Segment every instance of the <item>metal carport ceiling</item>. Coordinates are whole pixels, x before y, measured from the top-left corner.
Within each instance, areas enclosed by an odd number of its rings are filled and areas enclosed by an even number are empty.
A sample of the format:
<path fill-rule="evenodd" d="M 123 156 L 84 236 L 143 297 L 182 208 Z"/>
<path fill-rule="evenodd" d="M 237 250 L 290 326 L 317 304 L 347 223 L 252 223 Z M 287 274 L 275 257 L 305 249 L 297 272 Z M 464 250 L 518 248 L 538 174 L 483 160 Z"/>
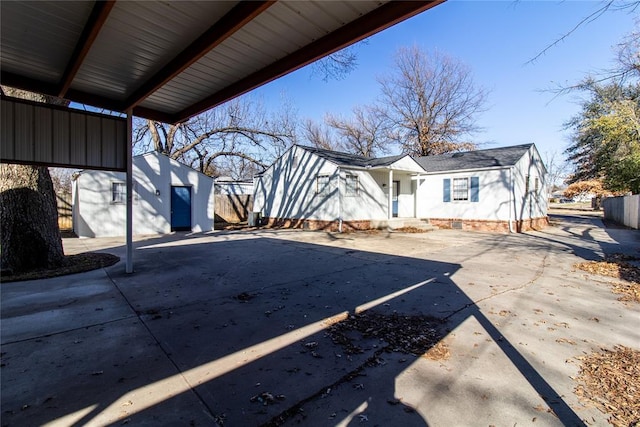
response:
<path fill-rule="evenodd" d="M 270 2 L 210 1 L 43 1 L 0 1 L 0 67 L 2 84 L 119 112 L 132 111 L 136 116 L 172 123 L 182 121 L 290 72 L 440 3 L 445 0 L 394 2 L 358 0 L 354 1 L 284 1 Z"/>

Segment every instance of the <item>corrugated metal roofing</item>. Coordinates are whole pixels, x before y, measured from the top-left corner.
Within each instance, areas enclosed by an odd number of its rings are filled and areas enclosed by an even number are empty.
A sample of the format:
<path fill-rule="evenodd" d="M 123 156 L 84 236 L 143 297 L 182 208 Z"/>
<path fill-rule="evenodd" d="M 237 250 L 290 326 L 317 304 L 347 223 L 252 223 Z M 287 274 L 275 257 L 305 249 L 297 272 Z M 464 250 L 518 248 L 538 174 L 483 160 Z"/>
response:
<path fill-rule="evenodd" d="M 445 0 L 419 1 L 354 0 L 350 1 L 178 1 L 83 1 L 70 2 L 50 1 L 29 2 L 0 1 L 0 67 L 2 84 L 116 111 L 133 108 L 134 115 L 169 122 L 181 121 L 241 94 L 440 3 Z"/>
<path fill-rule="evenodd" d="M 416 160 L 427 172 L 453 171 L 457 170 L 478 169 L 496 167 L 505 167 L 514 166 L 529 150 L 534 144 L 525 144 L 521 145 L 472 151 L 451 153 L 440 155 L 415 158 Z"/>

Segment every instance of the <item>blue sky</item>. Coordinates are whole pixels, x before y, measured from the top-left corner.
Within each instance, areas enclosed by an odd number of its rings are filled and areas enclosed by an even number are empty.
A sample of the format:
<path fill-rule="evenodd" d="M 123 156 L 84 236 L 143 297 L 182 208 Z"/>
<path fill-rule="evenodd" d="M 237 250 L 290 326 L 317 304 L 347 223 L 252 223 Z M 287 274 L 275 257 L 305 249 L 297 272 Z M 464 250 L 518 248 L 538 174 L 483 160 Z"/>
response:
<path fill-rule="evenodd" d="M 299 70 L 258 89 L 254 93 L 265 100 L 268 105 L 272 102 L 276 105 L 284 95 L 294 106 L 301 120 L 308 117 L 320 122 L 326 113 L 349 115 L 353 107 L 374 102 L 379 95 L 377 77 L 392 71 L 394 53 L 398 47 L 416 44 L 426 50 L 436 49 L 456 57 L 471 67 L 476 83 L 489 90 L 488 110 L 479 117 L 478 124 L 485 130 L 475 135 L 475 141 L 487 148 L 534 142 L 542 154 L 563 151 L 569 143 L 568 132 L 562 129 L 562 124 L 579 112 L 578 94 L 557 97 L 547 89 L 577 82 L 587 74 L 607 69 L 613 65 L 614 47 L 627 34 L 633 30 L 636 15 L 623 11 L 611 11 L 582 26 L 534 62 L 529 61 L 604 3 L 597 1 L 461 1 L 451 0 L 371 37 L 366 44 L 357 45 L 358 67 L 343 80 L 325 82 L 313 75 L 309 67 Z"/>

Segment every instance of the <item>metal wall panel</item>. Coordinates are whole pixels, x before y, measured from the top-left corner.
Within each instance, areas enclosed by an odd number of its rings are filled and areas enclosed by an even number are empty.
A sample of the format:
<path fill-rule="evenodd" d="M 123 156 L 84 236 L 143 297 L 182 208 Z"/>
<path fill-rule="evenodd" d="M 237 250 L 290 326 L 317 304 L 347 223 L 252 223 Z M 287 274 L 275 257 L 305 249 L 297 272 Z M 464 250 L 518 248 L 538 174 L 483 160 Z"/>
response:
<path fill-rule="evenodd" d="M 0 161 L 7 163 L 21 163 L 124 171 L 126 167 L 126 120 L 122 118 L 76 110 L 72 110 L 57 106 L 1 97 L 0 148 Z"/>
<path fill-rule="evenodd" d="M 2 144 L 0 148 L 0 158 L 13 158 L 15 154 L 14 147 L 14 126 L 6 126 L 2 125 L 0 128 L 0 140 Z M 0 101 L 0 123 L 14 123 L 13 104 L 3 99 Z"/>
<path fill-rule="evenodd" d="M 52 136 L 53 140 L 53 150 L 52 159 L 54 164 L 69 164 L 71 159 L 70 154 L 70 115 L 68 111 L 57 110 L 53 110 L 53 132 Z"/>
<path fill-rule="evenodd" d="M 34 129 L 33 122 L 33 106 L 22 104 L 16 104 L 14 110 L 14 124 L 15 128 L 14 133 L 14 154 L 17 161 L 24 161 L 33 157 L 34 150 L 33 143 L 33 133 Z"/>
<path fill-rule="evenodd" d="M 52 109 L 34 108 L 34 161 L 45 163 L 52 158 L 52 133 L 53 129 L 52 118 Z"/>

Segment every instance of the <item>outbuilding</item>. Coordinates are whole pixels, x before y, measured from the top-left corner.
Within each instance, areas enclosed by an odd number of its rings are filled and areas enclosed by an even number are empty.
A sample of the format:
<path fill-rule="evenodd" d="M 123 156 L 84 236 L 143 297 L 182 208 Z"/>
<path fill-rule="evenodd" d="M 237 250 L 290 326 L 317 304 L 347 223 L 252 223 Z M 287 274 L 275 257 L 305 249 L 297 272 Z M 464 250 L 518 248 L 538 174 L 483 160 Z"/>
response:
<path fill-rule="evenodd" d="M 202 232 L 213 230 L 214 224 L 214 183 L 213 179 L 160 153 L 152 152 L 133 157 L 133 232 L 138 235 L 155 234 L 165 234 L 175 231 L 185 231 Z M 73 183 L 73 231 L 80 237 L 96 237 L 121 236 L 125 235 L 126 175 L 121 172 L 86 170 L 75 175 Z"/>

